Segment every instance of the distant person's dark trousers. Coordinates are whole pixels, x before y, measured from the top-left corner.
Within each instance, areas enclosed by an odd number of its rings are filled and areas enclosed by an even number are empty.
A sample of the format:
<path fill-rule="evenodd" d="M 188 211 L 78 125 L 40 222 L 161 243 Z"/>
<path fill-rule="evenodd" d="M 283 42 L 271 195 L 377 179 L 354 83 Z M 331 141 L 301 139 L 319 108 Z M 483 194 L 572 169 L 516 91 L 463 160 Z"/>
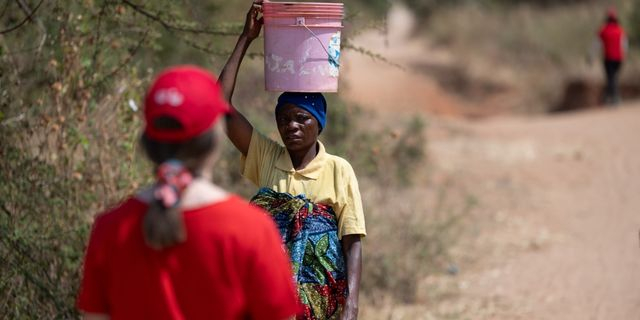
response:
<path fill-rule="evenodd" d="M 619 71 L 621 67 L 621 61 L 605 60 L 604 65 L 606 76 L 606 85 L 604 99 L 605 104 L 612 105 L 619 103 L 620 99 L 618 91 L 618 77 Z"/>

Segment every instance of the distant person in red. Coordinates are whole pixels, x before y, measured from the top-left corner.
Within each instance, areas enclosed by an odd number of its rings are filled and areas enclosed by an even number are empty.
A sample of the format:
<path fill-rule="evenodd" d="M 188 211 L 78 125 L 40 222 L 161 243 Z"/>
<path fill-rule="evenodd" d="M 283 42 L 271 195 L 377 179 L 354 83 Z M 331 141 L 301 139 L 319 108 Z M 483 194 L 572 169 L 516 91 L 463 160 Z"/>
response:
<path fill-rule="evenodd" d="M 77 305 L 85 319 L 283 319 L 294 317 L 299 309 L 289 262 L 273 220 L 263 211 L 212 183 L 212 173 L 218 154 L 220 138 L 225 134 L 218 123 L 231 110 L 224 100 L 215 78 L 202 69 L 191 66 L 180 66 L 166 70 L 158 76 L 146 95 L 144 110 L 145 127 L 141 139 L 141 145 L 154 165 L 157 179 L 153 185 L 130 197 L 118 206 L 99 215 L 94 223 L 84 261 L 83 275 Z"/>
<path fill-rule="evenodd" d="M 606 76 L 605 103 L 611 105 L 619 103 L 618 85 L 617 81 L 619 72 L 624 59 L 628 44 L 623 28 L 619 24 L 617 13 L 614 9 L 609 9 L 607 13 L 605 22 L 600 30 L 599 35 L 602 51 Z"/>

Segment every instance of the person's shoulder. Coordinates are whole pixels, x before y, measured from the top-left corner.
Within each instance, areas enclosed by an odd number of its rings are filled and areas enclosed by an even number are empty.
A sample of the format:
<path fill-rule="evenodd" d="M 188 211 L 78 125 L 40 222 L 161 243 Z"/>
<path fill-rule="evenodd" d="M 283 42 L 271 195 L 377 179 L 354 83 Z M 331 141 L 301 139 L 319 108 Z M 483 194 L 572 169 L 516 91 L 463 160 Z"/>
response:
<path fill-rule="evenodd" d="M 106 240 L 111 239 L 112 236 L 119 233 L 118 231 L 127 226 L 133 225 L 139 215 L 146 211 L 147 205 L 134 197 L 130 197 L 112 207 L 101 212 L 96 215 L 92 227 L 92 237 L 98 239 Z"/>
<path fill-rule="evenodd" d="M 138 199 L 134 197 L 129 197 L 123 201 L 107 209 L 96 215 L 95 222 L 96 225 L 105 226 L 116 224 L 121 220 L 133 216 L 131 214 L 139 211 L 143 211 L 147 205 Z"/>
<path fill-rule="evenodd" d="M 344 173 L 353 173 L 353 168 L 348 160 L 339 156 L 327 153 L 326 156 L 327 161 L 331 166 L 333 169 L 339 172 Z"/>

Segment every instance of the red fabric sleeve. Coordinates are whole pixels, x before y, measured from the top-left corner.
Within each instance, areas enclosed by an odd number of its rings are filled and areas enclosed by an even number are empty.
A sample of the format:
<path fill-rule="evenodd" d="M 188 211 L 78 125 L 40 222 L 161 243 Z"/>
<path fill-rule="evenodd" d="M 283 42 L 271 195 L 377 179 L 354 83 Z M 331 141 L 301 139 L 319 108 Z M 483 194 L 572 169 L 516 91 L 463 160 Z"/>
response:
<path fill-rule="evenodd" d="M 272 221 L 265 216 L 268 221 L 267 226 L 260 231 L 262 235 L 256 238 L 261 242 L 258 246 L 259 250 L 254 253 L 248 269 L 247 282 L 247 295 L 251 317 L 258 320 L 267 319 L 283 319 L 294 315 L 301 311 L 293 280 L 290 263 L 282 244 L 279 234 Z"/>
<path fill-rule="evenodd" d="M 105 266 L 106 254 L 104 246 L 105 242 L 103 238 L 103 234 L 99 216 L 94 223 L 91 233 L 88 247 L 84 258 L 82 279 L 81 283 L 79 296 L 77 302 L 77 308 L 82 311 L 90 313 L 108 314 L 108 308 Z"/>

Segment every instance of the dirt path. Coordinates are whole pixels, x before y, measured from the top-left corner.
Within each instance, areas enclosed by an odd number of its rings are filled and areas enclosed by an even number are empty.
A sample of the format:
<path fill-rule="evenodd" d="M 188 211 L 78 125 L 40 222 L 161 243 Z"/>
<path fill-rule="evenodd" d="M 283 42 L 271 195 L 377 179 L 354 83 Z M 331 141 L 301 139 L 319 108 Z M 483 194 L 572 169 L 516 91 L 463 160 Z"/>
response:
<path fill-rule="evenodd" d="M 417 304 L 362 311 L 367 318 L 408 319 L 439 319 L 445 317 L 467 319 L 640 319 L 640 195 L 640 144 L 637 139 L 640 128 L 640 104 L 628 104 L 619 108 L 535 118 L 513 117 L 498 117 L 476 122 L 432 115 L 461 115 L 470 106 L 440 89 L 433 79 L 411 72 L 403 72 L 362 56 L 346 55 L 349 66 L 344 77 L 348 82 L 345 97 L 388 117 L 397 112 L 425 112 L 431 116 L 428 138 L 430 155 L 436 175 L 452 177 L 473 191 L 479 202 L 469 219 L 469 231 L 453 254 L 460 272 L 456 276 L 436 275 L 424 280 L 421 285 L 422 297 Z M 405 43 L 385 52 L 398 62 L 421 60 L 446 61 L 446 54 L 428 54 L 416 43 Z M 359 38 L 365 45 L 382 47 L 380 37 L 370 33 Z M 429 299 L 435 296 L 440 297 L 436 302 Z"/>
<path fill-rule="evenodd" d="M 630 105 L 619 109 L 538 119 L 497 119 L 480 123 L 441 124 L 439 130 L 455 128 L 456 133 L 433 140 L 430 151 L 439 170 L 463 179 L 480 200 L 472 218 L 478 232 L 459 248 L 459 260 L 470 268 L 456 277 L 430 279 L 437 284 L 458 287 L 459 300 L 445 302 L 441 307 L 444 311 L 469 315 L 482 314 L 488 319 L 640 319 L 640 245 L 638 234 L 640 227 L 640 198 L 636 195 L 640 187 L 640 145 L 634 140 L 640 130 L 640 105 Z"/>

